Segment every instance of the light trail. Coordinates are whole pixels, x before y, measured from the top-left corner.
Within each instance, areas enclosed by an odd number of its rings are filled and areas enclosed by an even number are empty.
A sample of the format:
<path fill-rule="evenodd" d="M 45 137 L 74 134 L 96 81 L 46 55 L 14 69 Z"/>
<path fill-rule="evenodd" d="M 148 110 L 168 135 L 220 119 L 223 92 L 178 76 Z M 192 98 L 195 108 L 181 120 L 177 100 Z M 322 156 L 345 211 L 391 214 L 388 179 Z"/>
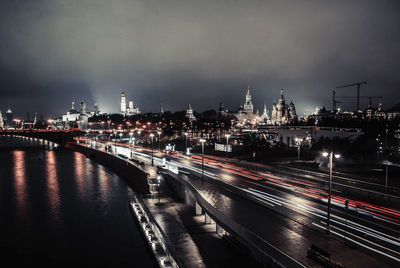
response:
<path fill-rule="evenodd" d="M 251 188 L 246 189 L 242 187 L 233 186 L 252 196 L 252 198 L 265 205 L 269 208 L 281 212 L 290 213 L 290 211 L 306 216 L 306 220 L 313 226 L 324 229 L 324 227 L 312 221 L 313 219 L 326 220 L 326 212 L 318 208 L 309 205 L 303 202 L 299 203 L 305 197 L 322 201 L 327 203 L 327 192 L 319 188 L 319 184 L 298 179 L 290 179 L 277 176 L 269 172 L 265 172 L 255 171 L 232 164 L 223 163 L 215 159 L 211 159 L 208 156 L 204 158 L 204 175 L 215 180 L 221 180 L 217 174 L 209 170 L 221 171 L 235 176 L 247 178 L 251 181 L 257 182 L 257 185 L 263 187 L 264 184 L 273 186 L 270 190 L 280 191 L 274 188 L 285 189 L 290 192 L 281 192 L 288 195 L 296 193 L 304 197 L 296 197 L 297 200 L 293 200 L 255 189 Z M 342 217 L 333 212 L 331 215 L 331 226 L 335 231 L 331 231 L 336 237 L 344 237 L 340 232 L 344 232 L 351 237 L 346 239 L 362 247 L 382 255 L 390 258 L 400 263 L 398 256 L 400 251 L 400 238 Z M 344 208 L 344 203 L 349 200 L 349 210 L 358 213 L 368 215 L 370 218 L 382 220 L 391 224 L 399 225 L 400 219 L 400 211 L 356 200 L 350 199 L 337 195 L 332 195 L 332 204 L 337 207 Z M 186 157 L 178 157 L 170 156 L 173 160 L 168 162 L 169 165 L 174 165 L 179 168 L 201 174 L 203 170 L 195 165 L 200 165 L 202 158 L 198 156 Z M 135 150 L 131 152 L 141 159 L 150 160 L 152 156 L 148 156 L 151 150 L 135 147 Z M 155 164 L 159 166 L 163 165 L 162 158 L 153 156 Z M 113 146 L 126 148 L 130 152 L 131 146 L 126 146 L 126 144 L 112 143 Z M 179 161 L 182 159 L 186 159 L 192 162 L 185 165 Z M 364 219 L 359 219 L 375 226 L 376 223 L 368 221 Z M 339 227 L 346 227 L 346 232 Z M 391 230 L 398 235 L 398 230 Z M 387 226 L 379 226 L 386 230 Z M 357 235 L 361 233 L 364 237 Z M 390 245 L 394 249 L 387 247 Z"/>

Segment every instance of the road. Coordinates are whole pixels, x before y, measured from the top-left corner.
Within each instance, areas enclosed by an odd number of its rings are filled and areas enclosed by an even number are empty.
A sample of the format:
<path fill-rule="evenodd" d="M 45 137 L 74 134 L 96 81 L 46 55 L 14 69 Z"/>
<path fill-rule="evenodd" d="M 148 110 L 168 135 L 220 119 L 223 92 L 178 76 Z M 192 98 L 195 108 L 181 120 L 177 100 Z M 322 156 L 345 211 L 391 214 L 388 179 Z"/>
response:
<path fill-rule="evenodd" d="M 204 175 L 211 180 L 216 180 L 244 193 L 249 199 L 261 205 L 286 217 L 318 231 L 322 234 L 326 232 L 327 220 L 327 192 L 318 181 L 327 179 L 314 173 L 312 179 L 302 176 L 297 176 L 296 172 L 291 172 L 287 170 L 281 171 L 275 167 L 258 164 L 256 168 L 249 163 L 206 155 L 204 159 Z M 332 193 L 332 207 L 330 223 L 330 234 L 335 237 L 345 242 L 370 253 L 396 265 L 400 265 L 400 210 L 381 206 L 341 196 L 340 193 Z M 184 156 L 184 155 L 167 156 L 162 152 L 154 151 L 154 165 L 178 167 L 182 171 L 202 176 L 202 159 L 201 155 Z M 127 148 L 127 144 L 115 144 L 117 153 L 129 157 L 133 156 L 141 161 L 150 161 L 151 155 L 151 149 L 141 147 Z M 345 209 L 344 202 L 349 199 L 349 208 Z M 169 161 L 163 162 L 162 158 L 169 158 Z"/>

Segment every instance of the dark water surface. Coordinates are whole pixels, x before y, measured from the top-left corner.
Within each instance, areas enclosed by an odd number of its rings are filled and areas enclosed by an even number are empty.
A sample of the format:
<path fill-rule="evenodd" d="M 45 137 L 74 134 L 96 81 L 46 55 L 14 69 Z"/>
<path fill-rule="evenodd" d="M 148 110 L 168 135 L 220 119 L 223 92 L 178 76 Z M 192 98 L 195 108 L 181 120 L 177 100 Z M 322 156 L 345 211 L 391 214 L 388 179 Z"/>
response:
<path fill-rule="evenodd" d="M 80 266 L 93 267 L 153 267 L 154 263 L 149 251 L 129 210 L 128 203 L 132 196 L 132 192 L 125 181 L 106 168 L 81 154 L 70 150 L 62 149 L 51 150 L 37 149 L 25 150 L 0 150 L 0 253 L 2 257 L 1 263 L 12 261 L 14 266 L 22 264 L 54 264 L 58 267 L 70 265 L 74 267 Z"/>

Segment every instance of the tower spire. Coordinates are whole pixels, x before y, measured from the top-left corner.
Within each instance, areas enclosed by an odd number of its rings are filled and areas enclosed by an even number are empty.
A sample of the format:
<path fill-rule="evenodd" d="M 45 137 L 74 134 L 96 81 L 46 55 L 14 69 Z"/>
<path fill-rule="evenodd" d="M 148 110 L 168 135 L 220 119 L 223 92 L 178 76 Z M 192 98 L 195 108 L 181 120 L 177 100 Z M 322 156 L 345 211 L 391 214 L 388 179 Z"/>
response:
<path fill-rule="evenodd" d="M 252 100 L 250 92 L 250 85 L 248 85 L 245 101 L 244 107 L 244 111 L 248 114 L 253 114 L 253 107 Z"/>

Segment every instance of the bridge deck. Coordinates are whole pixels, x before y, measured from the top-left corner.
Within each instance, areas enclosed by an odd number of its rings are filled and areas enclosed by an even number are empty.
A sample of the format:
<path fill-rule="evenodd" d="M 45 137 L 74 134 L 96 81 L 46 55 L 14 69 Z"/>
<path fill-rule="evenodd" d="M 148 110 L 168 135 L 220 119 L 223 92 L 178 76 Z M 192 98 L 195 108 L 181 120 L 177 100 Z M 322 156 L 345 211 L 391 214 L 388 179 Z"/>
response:
<path fill-rule="evenodd" d="M 356 249 L 350 247 L 337 240 L 324 237 L 320 233 L 305 226 L 293 220 L 274 212 L 267 208 L 257 204 L 252 201 L 231 192 L 227 191 L 212 183 L 203 180 L 193 175 L 189 175 L 188 178 L 192 184 L 196 187 L 204 198 L 211 204 L 219 210 L 238 223 L 255 233 L 269 243 L 275 246 L 288 255 L 307 266 L 315 266 L 316 264 L 307 257 L 307 251 L 310 246 L 314 244 L 330 253 L 332 260 L 343 264 L 347 266 L 374 267 L 389 267 L 389 265 L 374 258 Z"/>

